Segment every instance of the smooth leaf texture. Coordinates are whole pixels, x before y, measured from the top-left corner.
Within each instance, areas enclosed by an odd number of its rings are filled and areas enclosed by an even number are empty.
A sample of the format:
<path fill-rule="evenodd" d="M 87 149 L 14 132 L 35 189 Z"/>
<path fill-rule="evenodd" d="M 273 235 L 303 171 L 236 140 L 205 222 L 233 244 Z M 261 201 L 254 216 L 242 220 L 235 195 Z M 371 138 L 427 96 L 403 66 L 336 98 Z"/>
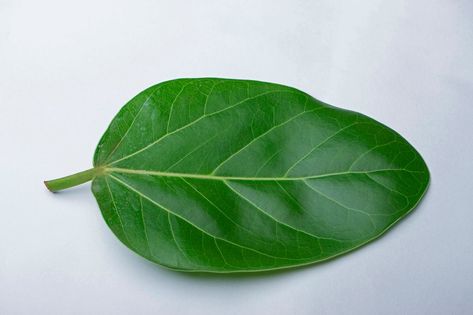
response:
<path fill-rule="evenodd" d="M 173 80 L 156 85 L 142 92 L 125 105 L 114 119 L 98 145 L 93 166 L 104 171 L 93 179 L 93 191 L 107 224 L 119 239 L 128 247 L 145 258 L 170 268 L 185 271 L 222 272 L 250 272 L 299 266 L 324 260 L 352 250 L 379 236 L 416 206 L 426 190 L 429 180 L 428 170 L 422 158 L 411 145 L 393 130 L 361 114 L 329 106 L 296 89 L 275 84 L 253 81 L 205 78 Z"/>

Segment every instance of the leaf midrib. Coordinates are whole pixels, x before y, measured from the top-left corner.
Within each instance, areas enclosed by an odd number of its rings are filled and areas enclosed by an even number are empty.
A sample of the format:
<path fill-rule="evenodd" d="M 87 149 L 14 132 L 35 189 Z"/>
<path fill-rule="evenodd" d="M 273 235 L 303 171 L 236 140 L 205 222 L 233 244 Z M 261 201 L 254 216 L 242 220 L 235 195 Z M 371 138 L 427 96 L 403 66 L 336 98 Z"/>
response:
<path fill-rule="evenodd" d="M 370 174 L 380 172 L 393 172 L 400 171 L 412 173 L 426 173 L 422 171 L 415 171 L 401 168 L 381 169 L 366 171 L 352 171 L 336 172 L 309 176 L 289 177 L 255 177 L 233 176 L 229 176 L 205 174 L 183 173 L 146 170 L 133 169 L 110 167 L 105 167 L 103 170 L 104 174 L 116 172 L 117 173 L 121 173 L 167 177 L 184 178 L 193 178 L 211 180 L 218 180 L 223 181 L 227 180 L 244 181 L 298 181 L 310 179 L 324 178 L 328 177 L 357 174 Z"/>

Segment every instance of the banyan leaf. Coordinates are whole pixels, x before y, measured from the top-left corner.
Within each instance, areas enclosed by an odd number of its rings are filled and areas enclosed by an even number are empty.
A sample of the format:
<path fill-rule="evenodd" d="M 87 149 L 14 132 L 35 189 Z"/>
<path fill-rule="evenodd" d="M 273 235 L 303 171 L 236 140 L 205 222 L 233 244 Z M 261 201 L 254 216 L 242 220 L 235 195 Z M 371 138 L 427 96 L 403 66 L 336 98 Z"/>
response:
<path fill-rule="evenodd" d="M 429 178 L 428 169 L 419 153 L 395 131 L 364 115 L 328 105 L 296 89 L 276 84 L 245 80 L 204 78 L 173 80 L 155 85 L 140 93 L 125 105 L 113 120 L 97 146 L 93 169 L 46 183 L 50 190 L 56 191 L 93 179 L 92 189 L 107 224 L 120 241 L 140 255 L 154 262 L 176 270 L 226 273 L 260 271 L 300 266 L 322 261 L 350 251 L 380 236 L 415 207 L 427 189 Z"/>

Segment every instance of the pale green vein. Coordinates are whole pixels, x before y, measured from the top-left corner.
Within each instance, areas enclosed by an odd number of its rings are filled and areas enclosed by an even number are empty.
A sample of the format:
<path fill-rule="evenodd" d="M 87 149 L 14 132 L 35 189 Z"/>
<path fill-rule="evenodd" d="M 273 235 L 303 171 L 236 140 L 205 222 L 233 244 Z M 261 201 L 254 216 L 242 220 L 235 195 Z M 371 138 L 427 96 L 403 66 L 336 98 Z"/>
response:
<path fill-rule="evenodd" d="M 281 260 L 298 261 L 310 259 L 310 257 L 297 259 L 295 258 L 291 258 L 281 257 L 275 256 L 261 252 L 253 248 L 251 248 L 238 244 L 226 239 L 216 236 L 215 236 L 196 225 L 182 216 L 176 213 L 160 204 L 150 197 L 144 194 L 132 186 L 116 177 L 112 175 L 109 176 L 118 182 L 125 187 L 146 199 L 160 208 L 164 210 L 178 218 L 186 222 L 198 230 L 211 237 L 211 238 L 215 238 L 221 240 L 234 246 L 246 249 L 267 257 Z"/>
<path fill-rule="evenodd" d="M 378 185 L 389 191 L 397 194 L 405 198 L 407 203 L 409 199 L 408 196 L 400 192 L 389 187 L 375 179 L 369 174 L 365 174 L 369 179 Z"/>
<path fill-rule="evenodd" d="M 266 211 L 264 210 L 260 207 L 233 187 L 226 181 L 224 181 L 228 188 L 232 190 L 234 193 L 254 207 L 254 208 L 258 210 L 279 224 L 299 233 L 305 234 L 315 239 L 327 239 L 327 238 L 316 235 L 312 233 L 295 228 L 295 227 L 281 221 L 276 218 Z M 343 242 L 343 240 L 331 239 L 330 240 L 340 241 Z"/>
<path fill-rule="evenodd" d="M 398 143 L 398 141 L 397 140 L 394 140 L 390 141 L 381 145 L 377 145 L 371 148 L 358 156 L 351 164 L 348 168 L 350 170 L 352 170 L 353 166 L 363 158 L 363 157 L 377 149 L 383 147 L 390 145 L 394 143 Z"/>
<path fill-rule="evenodd" d="M 190 151 L 179 159 L 166 169 L 166 171 L 170 170 L 171 169 L 175 166 L 181 162 L 189 156 L 197 151 L 204 146 L 210 142 L 220 134 L 216 133 L 214 135 Z"/>
<path fill-rule="evenodd" d="M 259 167 L 254 175 L 256 178 L 259 175 L 260 171 L 264 169 L 264 167 L 270 163 L 273 159 L 274 158 L 283 150 L 281 148 L 274 153 Z"/>
<path fill-rule="evenodd" d="M 300 163 L 304 160 L 317 149 L 327 142 L 332 139 L 337 135 L 349 128 L 357 124 L 359 124 L 359 122 L 355 122 L 353 123 L 348 125 L 340 129 L 336 132 L 331 135 L 321 142 L 314 147 L 307 153 L 298 160 L 290 167 L 288 169 L 283 176 L 287 176 L 290 172 L 293 169 Z"/>
<path fill-rule="evenodd" d="M 127 136 L 142 111 L 146 106 L 146 105 L 149 100 L 160 87 L 156 88 L 158 89 L 152 91 L 150 94 L 142 104 L 139 110 L 133 119 L 131 123 L 124 134 L 120 139 L 115 146 L 107 156 L 105 159 L 106 163 L 113 155 L 118 148 L 119 148 L 123 141 Z"/>
<path fill-rule="evenodd" d="M 183 181 L 203 198 L 211 205 L 216 209 L 225 217 L 232 223 L 236 226 L 249 233 L 253 235 L 254 235 L 254 232 L 253 232 L 235 221 L 230 217 L 219 207 L 206 196 L 199 190 L 193 185 L 184 178 L 181 178 Z"/>
<path fill-rule="evenodd" d="M 148 249 L 151 257 L 153 256 L 152 253 L 148 235 L 147 234 L 147 230 L 146 223 L 144 215 L 144 210 L 143 205 L 142 198 L 143 197 L 139 196 L 140 206 L 140 210 L 142 221 L 143 226 L 143 230 L 147 246 Z"/>
<path fill-rule="evenodd" d="M 205 114 L 193 121 L 181 127 L 176 129 L 171 132 L 165 134 L 156 140 L 144 147 L 130 154 L 119 159 L 109 163 L 108 165 L 112 165 L 121 161 L 129 158 L 146 150 L 155 145 L 167 137 L 185 129 L 197 123 L 203 119 L 207 117 L 213 116 L 228 110 L 237 106 L 243 104 L 248 101 L 256 99 L 262 96 L 280 92 L 281 93 L 286 92 L 284 93 L 299 94 L 292 91 L 284 90 L 273 90 L 275 91 L 270 91 L 262 93 L 250 98 L 245 99 L 223 109 L 209 114 Z"/>
<path fill-rule="evenodd" d="M 304 179 L 304 184 L 312 190 L 321 196 L 340 206 L 345 209 L 362 214 L 368 217 L 375 230 L 376 230 L 376 225 L 372 218 L 372 214 L 359 209 L 352 208 L 345 205 L 318 190 L 314 187 L 309 184 Z"/>
<path fill-rule="evenodd" d="M 317 221 L 318 221 L 318 219 L 312 215 L 310 211 L 309 211 L 295 198 L 277 181 L 276 182 L 276 183 L 283 192 L 301 209 L 310 217 L 314 220 Z M 337 239 L 336 239 L 332 239 L 336 241 L 342 241 Z M 324 239 L 328 239 L 330 238 L 326 238 Z"/>
<path fill-rule="evenodd" d="M 299 208 L 303 210 L 307 215 L 316 221 L 318 221 L 303 205 L 286 190 L 277 180 L 276 183 L 282 190 L 295 204 L 299 206 Z M 322 237 L 318 237 L 317 240 L 317 242 L 321 253 L 322 255 L 323 251 L 320 241 L 320 239 L 322 239 Z M 341 240 L 332 238 L 324 237 L 323 239 L 326 240 L 343 241 Z"/>
<path fill-rule="evenodd" d="M 133 246 L 132 245 L 128 237 L 124 227 L 123 222 L 120 215 L 118 208 L 116 205 L 113 195 L 108 182 L 107 178 L 105 178 L 106 186 L 107 184 L 108 191 L 110 195 L 113 206 L 114 209 L 120 224 L 122 230 L 125 237 L 129 244 L 129 246 Z"/>
<path fill-rule="evenodd" d="M 209 99 L 211 96 L 215 87 L 225 81 L 217 81 L 216 83 L 215 81 L 208 93 L 206 99 L 204 103 L 203 110 L 204 115 L 206 115 L 206 110 Z"/>
<path fill-rule="evenodd" d="M 166 133 L 168 133 L 169 127 L 169 126 L 171 119 L 175 102 L 176 102 L 187 86 L 191 85 L 193 82 L 194 81 L 190 81 L 182 86 L 181 89 L 176 95 L 170 106 L 170 110 L 169 112 L 168 119 L 166 127 Z"/>
<path fill-rule="evenodd" d="M 173 240 L 177 248 L 182 255 L 186 258 L 188 262 L 195 265 L 187 255 L 187 254 L 181 247 L 175 235 L 173 227 L 170 216 L 172 214 L 169 212 L 167 212 L 167 217 L 170 230 Z"/>
<path fill-rule="evenodd" d="M 230 267 L 239 269 L 239 267 L 231 265 L 232 264 L 229 264 L 223 254 L 223 253 L 220 248 L 216 239 L 214 237 L 214 243 L 224 263 L 225 264 Z"/>
<path fill-rule="evenodd" d="M 238 150 L 229 156 L 218 165 L 217 165 L 211 173 L 211 175 L 215 175 L 219 168 L 220 168 L 226 164 L 224 163 L 226 163 L 236 156 L 241 152 L 263 137 L 266 136 L 275 130 L 284 126 L 296 119 L 305 114 L 314 112 L 319 109 L 321 109 L 322 108 L 318 108 L 308 111 L 304 111 L 288 119 L 283 122 L 272 127 L 258 136 L 254 138 L 249 142 Z"/>

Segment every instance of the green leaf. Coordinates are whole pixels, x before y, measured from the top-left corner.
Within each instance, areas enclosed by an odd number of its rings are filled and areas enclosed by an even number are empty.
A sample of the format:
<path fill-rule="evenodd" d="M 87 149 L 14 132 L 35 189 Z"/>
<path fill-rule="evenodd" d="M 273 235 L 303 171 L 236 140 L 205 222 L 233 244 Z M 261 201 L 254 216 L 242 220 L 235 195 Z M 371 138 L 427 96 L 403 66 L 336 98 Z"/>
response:
<path fill-rule="evenodd" d="M 413 209 L 426 191 L 429 180 L 429 172 L 422 158 L 408 142 L 391 129 L 364 115 L 330 106 L 296 89 L 280 85 L 255 81 L 205 78 L 201 79 L 179 79 L 158 84 L 140 93 L 122 108 L 105 132 L 95 152 L 93 169 L 46 183 L 51 190 L 59 190 L 93 179 L 92 189 L 106 222 L 113 232 L 126 246 L 147 259 L 175 270 L 213 272 L 251 272 L 300 266 L 329 259 L 352 250 L 378 237 Z"/>

